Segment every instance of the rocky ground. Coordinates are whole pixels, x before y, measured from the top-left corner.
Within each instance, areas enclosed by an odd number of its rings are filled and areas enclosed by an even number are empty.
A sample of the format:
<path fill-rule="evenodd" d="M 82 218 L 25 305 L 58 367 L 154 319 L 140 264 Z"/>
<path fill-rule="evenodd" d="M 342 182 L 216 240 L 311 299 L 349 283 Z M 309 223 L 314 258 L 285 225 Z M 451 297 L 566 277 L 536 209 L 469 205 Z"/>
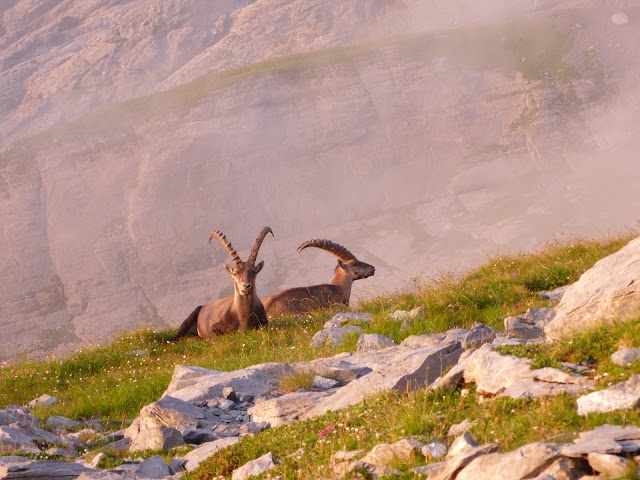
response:
<path fill-rule="evenodd" d="M 568 334 L 585 329 L 570 316 L 573 311 L 605 310 L 597 322 L 636 319 L 639 313 L 637 281 L 640 277 L 640 237 L 616 253 L 602 260 L 565 291 L 557 308 L 531 309 L 521 316 L 506 318 L 504 333 L 477 323 L 472 329 L 454 329 L 439 334 L 408 336 L 400 345 L 381 335 L 360 335 L 356 352 L 296 364 L 266 363 L 227 373 L 179 365 L 161 399 L 145 407 L 126 430 L 105 434 L 96 424 L 68 435 L 65 430 L 83 427 L 70 419 L 49 417 L 44 430 L 27 408 L 12 406 L 0 411 L 0 445 L 30 453 L 57 451 L 71 457 L 77 450 L 110 441 L 109 447 L 134 451 L 168 449 L 188 443 L 196 448 L 169 466 L 158 456 L 106 471 L 95 469 L 98 460 L 50 463 L 15 457 L 0 457 L 0 478 L 46 478 L 52 468 L 65 478 L 148 478 L 177 478 L 217 451 L 232 445 L 246 435 L 258 435 L 266 429 L 310 418 L 353 405 L 384 391 L 410 392 L 416 389 L 453 389 L 475 384 L 476 394 L 488 401 L 495 397 L 534 398 L 565 393 L 575 396 L 579 415 L 636 408 L 640 401 L 640 375 L 633 375 L 626 381 L 598 390 L 587 365 L 563 364 L 563 370 L 548 367 L 532 369 L 529 360 L 496 352 L 498 346 L 550 341 L 544 332 Z M 603 425 L 580 434 L 572 441 L 528 444 L 512 452 L 498 452 L 498 444 L 479 445 L 469 433 L 469 421 L 454 426 L 448 433 L 455 438 L 448 448 L 445 439 L 427 441 L 423 438 L 408 437 L 393 444 L 379 444 L 369 451 L 337 452 L 328 468 L 339 478 L 356 469 L 368 471 L 373 478 L 401 474 L 391 466 L 398 461 L 411 461 L 418 451 L 433 463 L 411 470 L 432 480 L 494 479 L 503 478 L 511 480 L 534 478 L 541 480 L 615 478 L 628 474 L 640 456 L 640 429 L 634 426 Z M 312 340 L 316 344 L 342 341 L 346 332 L 359 333 L 351 323 L 371 321 L 366 314 L 342 313 L 331 318 Z M 313 372 L 315 376 L 311 389 L 286 393 L 278 390 L 278 378 L 294 372 Z M 234 471 L 233 479 L 242 479 L 274 468 L 276 459 L 269 453 Z M 612 362 L 624 367 L 640 359 L 640 348 L 624 348 L 612 355 Z M 399 321 L 410 321 L 420 311 L 397 311 L 393 316 Z M 611 273 L 625 280 L 617 285 L 608 280 Z M 582 291 L 598 292 L 585 299 Z M 35 401 L 53 402 L 49 396 Z M 559 292 L 541 292 L 547 296 Z M 624 297 L 625 301 L 610 301 Z"/>

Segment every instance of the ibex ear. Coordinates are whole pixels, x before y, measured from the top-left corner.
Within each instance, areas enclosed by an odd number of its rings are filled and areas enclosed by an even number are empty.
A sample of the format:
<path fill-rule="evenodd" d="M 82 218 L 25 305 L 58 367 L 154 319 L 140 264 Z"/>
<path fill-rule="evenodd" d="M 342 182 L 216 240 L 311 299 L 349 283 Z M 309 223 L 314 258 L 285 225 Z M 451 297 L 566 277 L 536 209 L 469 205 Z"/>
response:
<path fill-rule="evenodd" d="M 234 273 L 234 272 L 233 268 L 226 264 L 226 263 L 224 264 L 223 265 L 224 269 L 230 274 L 233 275 Z"/>
<path fill-rule="evenodd" d="M 260 272 L 262 269 L 264 265 L 264 261 L 260 261 L 254 268 L 254 271 L 256 274 Z"/>
<path fill-rule="evenodd" d="M 345 263 L 338 259 L 338 264 L 341 268 L 346 269 L 346 267 Z"/>

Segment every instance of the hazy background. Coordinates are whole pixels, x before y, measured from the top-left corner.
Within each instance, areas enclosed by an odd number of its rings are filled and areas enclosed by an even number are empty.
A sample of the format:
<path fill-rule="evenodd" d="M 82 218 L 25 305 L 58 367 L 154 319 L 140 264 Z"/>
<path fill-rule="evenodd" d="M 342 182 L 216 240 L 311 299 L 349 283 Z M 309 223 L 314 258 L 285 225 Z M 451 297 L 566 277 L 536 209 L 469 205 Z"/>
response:
<path fill-rule="evenodd" d="M 211 230 L 221 229 L 244 259 L 261 227 L 271 225 L 276 237 L 266 239 L 259 254 L 266 264 L 257 281 L 261 297 L 291 286 L 324 282 L 330 280 L 336 258 L 317 249 L 296 253 L 296 247 L 308 238 L 327 238 L 346 246 L 360 259 L 376 266 L 376 276 L 355 283 L 352 300 L 405 289 L 445 271 L 461 272 L 497 253 L 522 251 L 549 240 L 635 229 L 640 215 L 640 81 L 640 1 L 544 1 L 258 0 L 254 1 L 166 0 L 10 0 L 0 4 L 0 328 L 0 360 L 47 353 L 63 354 L 145 324 L 160 328 L 176 327 L 195 306 L 232 292 L 231 281 L 220 265 L 227 259 L 222 247 L 206 243 Z"/>

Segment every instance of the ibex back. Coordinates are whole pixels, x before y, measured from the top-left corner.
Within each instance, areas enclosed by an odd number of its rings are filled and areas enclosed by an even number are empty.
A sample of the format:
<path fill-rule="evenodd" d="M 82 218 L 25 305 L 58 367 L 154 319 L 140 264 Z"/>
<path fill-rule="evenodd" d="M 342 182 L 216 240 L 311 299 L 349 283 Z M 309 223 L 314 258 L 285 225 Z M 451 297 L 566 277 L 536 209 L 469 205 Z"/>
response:
<path fill-rule="evenodd" d="M 256 276 L 263 269 L 264 261 L 255 264 L 260 246 L 268 233 L 274 234 L 269 227 L 264 227 L 256 239 L 247 261 L 243 262 L 222 233 L 218 231 L 212 232 L 209 239 L 217 238 L 226 249 L 234 264 L 234 268 L 223 263 L 225 269 L 232 277 L 234 281 L 234 296 L 212 301 L 203 306 L 198 307 L 184 320 L 173 339 L 177 339 L 183 336 L 199 336 L 203 338 L 209 338 L 224 334 L 258 328 L 262 326 L 266 326 L 268 322 L 265 310 L 256 292 Z"/>
<path fill-rule="evenodd" d="M 375 268 L 371 265 L 360 261 L 344 247 L 328 240 L 313 239 L 305 242 L 298 247 L 299 252 L 308 247 L 316 247 L 334 254 L 338 259 L 338 263 L 334 270 L 334 275 L 330 283 L 304 287 L 290 288 L 263 299 L 263 305 L 269 318 L 287 315 L 298 315 L 337 304 L 349 305 L 352 281 L 366 278 L 375 274 Z"/>

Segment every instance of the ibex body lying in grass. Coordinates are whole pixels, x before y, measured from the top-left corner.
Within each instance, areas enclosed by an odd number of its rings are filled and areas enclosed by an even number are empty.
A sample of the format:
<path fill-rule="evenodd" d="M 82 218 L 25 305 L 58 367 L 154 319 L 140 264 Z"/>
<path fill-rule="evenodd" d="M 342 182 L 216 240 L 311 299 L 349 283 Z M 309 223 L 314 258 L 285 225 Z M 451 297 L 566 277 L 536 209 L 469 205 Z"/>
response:
<path fill-rule="evenodd" d="M 182 323 L 173 339 L 177 339 L 183 336 L 199 336 L 203 338 L 211 338 L 223 334 L 254 329 L 267 325 L 268 321 L 264 308 L 256 292 L 256 277 L 263 267 L 264 261 L 255 264 L 260 246 L 268 233 L 274 234 L 269 227 L 264 227 L 256 239 L 247 261 L 243 262 L 222 233 L 218 231 L 211 232 L 209 241 L 216 237 L 227 250 L 235 266 L 223 265 L 225 269 L 232 277 L 234 281 L 234 296 L 212 301 L 203 306 L 198 306 Z"/>
<path fill-rule="evenodd" d="M 338 263 L 334 270 L 334 275 L 330 283 L 304 287 L 290 288 L 263 299 L 263 305 L 269 318 L 287 315 L 296 315 L 323 308 L 336 304 L 343 304 L 348 305 L 353 281 L 369 277 L 375 273 L 375 268 L 371 265 L 360 261 L 344 247 L 328 240 L 314 239 L 305 242 L 298 247 L 299 252 L 308 247 L 316 247 L 334 254 L 338 259 Z"/>

